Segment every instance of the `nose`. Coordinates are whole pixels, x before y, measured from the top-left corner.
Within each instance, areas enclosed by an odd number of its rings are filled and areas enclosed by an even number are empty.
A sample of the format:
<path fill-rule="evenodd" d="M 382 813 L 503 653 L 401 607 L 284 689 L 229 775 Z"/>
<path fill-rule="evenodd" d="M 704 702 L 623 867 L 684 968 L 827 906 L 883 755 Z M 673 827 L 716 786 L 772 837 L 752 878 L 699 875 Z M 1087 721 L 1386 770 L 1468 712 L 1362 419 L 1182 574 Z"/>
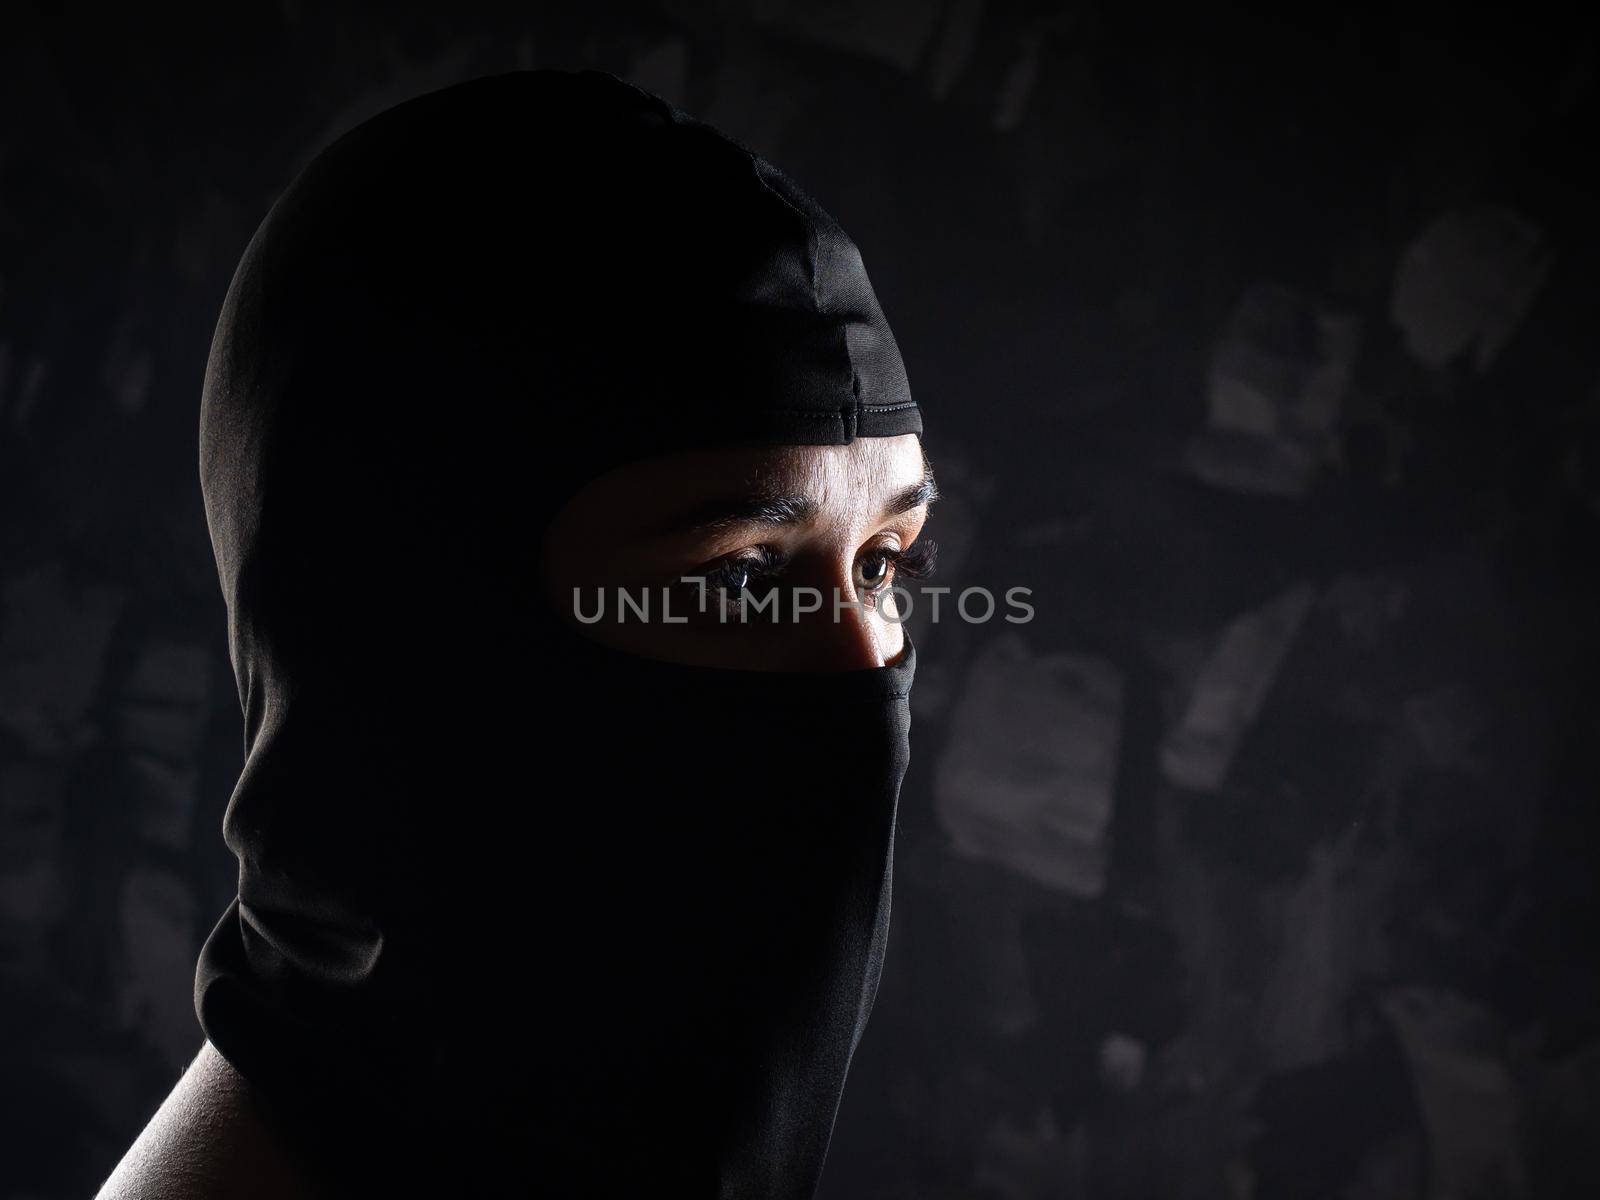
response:
<path fill-rule="evenodd" d="M 797 626 L 790 669 L 811 672 L 845 671 L 883 667 L 900 653 L 904 638 L 898 625 L 865 606 L 851 608 L 841 602 L 855 598 L 851 591 L 842 591 L 840 609 L 835 613 L 831 595 L 827 595 L 820 610 L 803 616 Z"/>

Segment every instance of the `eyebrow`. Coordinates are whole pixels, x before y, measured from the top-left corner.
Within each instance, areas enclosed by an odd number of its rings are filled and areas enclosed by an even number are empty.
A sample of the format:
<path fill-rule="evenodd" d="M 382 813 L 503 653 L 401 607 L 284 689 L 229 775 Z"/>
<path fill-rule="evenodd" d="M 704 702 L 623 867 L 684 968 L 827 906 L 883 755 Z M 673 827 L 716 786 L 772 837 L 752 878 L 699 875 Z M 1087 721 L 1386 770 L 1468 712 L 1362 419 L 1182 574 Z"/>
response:
<path fill-rule="evenodd" d="M 755 493 L 724 498 L 706 503 L 670 518 L 655 530 L 658 535 L 691 532 L 704 535 L 755 525 L 777 528 L 805 524 L 819 516 L 820 504 L 810 496 L 788 493 Z M 920 481 L 896 492 L 886 502 L 881 515 L 885 517 L 900 515 L 938 499 L 940 494 L 930 466 L 925 461 L 923 477 Z"/>
<path fill-rule="evenodd" d="M 892 496 L 885 508 L 883 515 L 890 516 L 903 514 L 925 504 L 931 504 L 939 498 L 940 493 L 931 468 L 925 461 L 923 478 L 919 482 L 897 492 Z"/>

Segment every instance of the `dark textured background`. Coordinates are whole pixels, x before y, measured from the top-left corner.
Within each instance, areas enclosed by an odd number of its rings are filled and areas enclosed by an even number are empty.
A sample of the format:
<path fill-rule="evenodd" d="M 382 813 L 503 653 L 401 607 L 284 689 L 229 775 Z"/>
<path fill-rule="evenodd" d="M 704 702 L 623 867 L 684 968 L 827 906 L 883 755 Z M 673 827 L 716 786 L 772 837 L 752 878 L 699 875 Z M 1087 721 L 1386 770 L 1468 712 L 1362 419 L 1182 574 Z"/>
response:
<path fill-rule="evenodd" d="M 1330 5 L 1293 20 L 1191 6 L 1181 19 L 1141 5 L 750 0 L 629 6 L 438 5 L 431 13 L 285 2 L 217 5 L 199 21 L 61 7 L 6 15 L 0 57 L 0 1197 L 77 1197 L 91 1193 L 199 1045 L 189 998 L 193 955 L 233 886 L 218 824 L 240 759 L 239 721 L 195 472 L 195 412 L 209 334 L 233 264 L 271 200 L 315 148 L 363 117 L 421 90 L 516 65 L 602 66 L 650 87 L 753 145 L 798 178 L 856 236 L 902 344 L 947 498 L 931 530 L 946 548 L 943 584 L 1031 585 L 1039 619 L 1027 626 L 921 626 L 915 762 L 904 799 L 894 936 L 878 1008 L 851 1078 L 825 1182 L 826 1197 L 1507 1197 L 1600 1195 L 1600 1050 L 1594 873 L 1600 710 L 1594 683 L 1600 518 L 1600 389 L 1597 385 L 1596 44 L 1592 30 L 1521 7 L 1482 16 L 1392 6 L 1371 20 Z"/>

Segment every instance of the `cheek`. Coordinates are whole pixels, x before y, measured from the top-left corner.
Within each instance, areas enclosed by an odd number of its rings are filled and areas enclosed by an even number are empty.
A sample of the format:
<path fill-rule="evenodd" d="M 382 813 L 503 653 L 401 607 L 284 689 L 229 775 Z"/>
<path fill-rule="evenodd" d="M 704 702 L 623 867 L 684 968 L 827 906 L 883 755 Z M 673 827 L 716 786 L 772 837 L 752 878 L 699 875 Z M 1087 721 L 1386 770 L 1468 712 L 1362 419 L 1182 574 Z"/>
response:
<path fill-rule="evenodd" d="M 874 620 L 874 630 L 876 635 L 880 658 L 885 663 L 891 662 L 899 656 L 904 649 L 905 641 L 904 630 L 898 620 L 893 619 L 886 613 L 880 613 Z"/>

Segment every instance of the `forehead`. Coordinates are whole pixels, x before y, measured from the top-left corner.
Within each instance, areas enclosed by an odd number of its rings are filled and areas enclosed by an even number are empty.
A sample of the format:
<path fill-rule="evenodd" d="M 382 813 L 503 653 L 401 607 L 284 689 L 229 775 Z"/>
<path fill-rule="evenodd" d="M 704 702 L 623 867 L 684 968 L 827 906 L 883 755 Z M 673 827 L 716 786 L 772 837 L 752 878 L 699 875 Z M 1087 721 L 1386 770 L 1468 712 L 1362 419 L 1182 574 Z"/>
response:
<path fill-rule="evenodd" d="M 733 447 L 670 454 L 618 467 L 590 482 L 569 501 L 556 521 L 602 521 L 615 531 L 639 530 L 679 512 L 732 497 L 777 494 L 804 496 L 817 501 L 822 517 L 869 509 L 924 477 L 926 466 L 920 439 L 911 433 L 894 437 L 860 438 L 846 445 Z"/>

